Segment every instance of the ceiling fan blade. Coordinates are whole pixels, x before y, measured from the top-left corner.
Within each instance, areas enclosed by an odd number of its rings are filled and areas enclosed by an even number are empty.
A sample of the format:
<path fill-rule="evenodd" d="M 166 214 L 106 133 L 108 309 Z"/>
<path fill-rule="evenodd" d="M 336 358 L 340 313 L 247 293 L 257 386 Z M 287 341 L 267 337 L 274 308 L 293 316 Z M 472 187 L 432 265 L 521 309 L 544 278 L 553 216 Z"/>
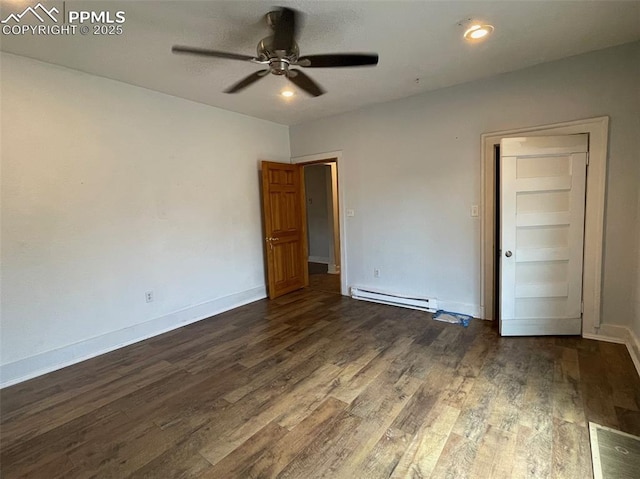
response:
<path fill-rule="evenodd" d="M 295 10 L 289 8 L 283 7 L 277 20 L 274 27 L 273 46 L 274 50 L 281 50 L 289 52 L 293 49 L 296 33 L 297 18 L 298 14 Z"/>
<path fill-rule="evenodd" d="M 378 54 L 372 54 L 347 53 L 349 54 L 330 54 L 310 55 L 299 58 L 296 64 L 303 67 L 316 68 L 339 67 L 370 66 L 375 66 L 378 62 Z"/>
<path fill-rule="evenodd" d="M 303 90 L 311 95 L 316 97 L 321 95 L 325 93 L 323 89 L 319 85 L 303 72 L 300 70 L 294 69 L 290 71 L 290 75 L 288 75 L 288 79 L 297 86 Z"/>
<path fill-rule="evenodd" d="M 269 70 L 260 70 L 246 77 L 227 89 L 226 88 L 225 93 L 235 93 L 247 87 L 255 82 L 269 73 Z"/>
<path fill-rule="evenodd" d="M 172 48 L 172 53 L 191 54 L 196 55 L 229 59 L 238 60 L 249 61 L 254 60 L 254 57 L 246 55 L 237 54 L 195 47 L 182 46 L 178 45 L 174 45 Z"/>

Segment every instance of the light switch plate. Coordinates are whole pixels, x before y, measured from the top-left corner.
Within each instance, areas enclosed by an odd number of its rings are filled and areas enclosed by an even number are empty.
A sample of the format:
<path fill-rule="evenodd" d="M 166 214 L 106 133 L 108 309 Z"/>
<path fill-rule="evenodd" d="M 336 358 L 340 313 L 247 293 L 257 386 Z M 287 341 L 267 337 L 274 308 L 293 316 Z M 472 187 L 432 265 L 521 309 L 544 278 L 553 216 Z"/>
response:
<path fill-rule="evenodd" d="M 471 216 L 474 217 L 478 217 L 479 215 L 479 209 L 478 205 L 472 205 L 471 208 Z"/>

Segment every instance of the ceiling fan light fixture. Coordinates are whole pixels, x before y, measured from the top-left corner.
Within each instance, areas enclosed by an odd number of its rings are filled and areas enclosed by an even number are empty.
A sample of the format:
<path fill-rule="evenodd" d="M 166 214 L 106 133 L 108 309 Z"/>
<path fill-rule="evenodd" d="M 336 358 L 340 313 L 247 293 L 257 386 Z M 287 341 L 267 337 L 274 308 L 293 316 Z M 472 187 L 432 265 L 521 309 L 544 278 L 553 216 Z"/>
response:
<path fill-rule="evenodd" d="M 487 24 L 480 24 L 476 23 L 467 28 L 463 35 L 464 39 L 471 42 L 478 41 L 485 38 L 489 35 L 494 31 L 494 26 Z"/>

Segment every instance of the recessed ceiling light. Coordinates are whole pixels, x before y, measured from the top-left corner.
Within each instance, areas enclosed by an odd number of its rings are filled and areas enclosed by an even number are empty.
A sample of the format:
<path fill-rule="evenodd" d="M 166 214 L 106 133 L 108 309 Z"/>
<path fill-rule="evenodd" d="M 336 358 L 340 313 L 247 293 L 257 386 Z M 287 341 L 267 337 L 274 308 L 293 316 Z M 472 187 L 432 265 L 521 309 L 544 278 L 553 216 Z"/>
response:
<path fill-rule="evenodd" d="M 290 90 L 285 90 L 281 92 L 281 94 L 282 96 L 288 98 L 293 96 L 294 94 L 294 92 Z"/>
<path fill-rule="evenodd" d="M 493 32 L 494 28 L 493 26 L 486 24 L 483 25 L 479 24 L 474 24 L 466 30 L 464 34 L 464 38 L 469 41 L 477 41 L 487 37 L 487 36 Z"/>

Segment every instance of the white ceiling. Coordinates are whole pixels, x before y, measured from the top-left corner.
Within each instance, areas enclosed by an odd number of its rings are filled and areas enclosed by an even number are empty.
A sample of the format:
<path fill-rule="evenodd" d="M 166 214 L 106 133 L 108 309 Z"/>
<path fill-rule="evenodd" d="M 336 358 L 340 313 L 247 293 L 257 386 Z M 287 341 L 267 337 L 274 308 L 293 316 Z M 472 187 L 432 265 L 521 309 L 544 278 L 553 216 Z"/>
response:
<path fill-rule="evenodd" d="M 125 10 L 124 33 L 120 36 L 22 36 L 2 35 L 1 50 L 56 64 L 207 104 L 284 124 L 294 124 L 390 100 L 523 68 L 532 65 L 640 39 L 640 1 L 473 1 L 469 2 L 447 1 L 284 1 L 267 0 L 263 1 L 204 1 L 66 2 L 66 10 Z M 378 52 L 381 60 L 376 68 L 306 69 L 308 73 L 328 91 L 316 99 L 300 93 L 288 102 L 278 95 L 287 83 L 286 78 L 270 75 L 238 94 L 230 95 L 221 91 L 261 66 L 238 61 L 171 54 L 173 43 L 254 55 L 257 42 L 270 33 L 262 17 L 276 4 L 295 8 L 306 15 L 298 41 L 302 55 L 339 52 Z M 484 43 L 472 45 L 465 43 L 458 22 L 468 18 L 482 20 L 495 26 L 495 33 Z M 2 17 L 36 3 L 19 0 L 2 0 Z M 47 6 L 62 6 L 62 2 L 47 2 Z"/>

